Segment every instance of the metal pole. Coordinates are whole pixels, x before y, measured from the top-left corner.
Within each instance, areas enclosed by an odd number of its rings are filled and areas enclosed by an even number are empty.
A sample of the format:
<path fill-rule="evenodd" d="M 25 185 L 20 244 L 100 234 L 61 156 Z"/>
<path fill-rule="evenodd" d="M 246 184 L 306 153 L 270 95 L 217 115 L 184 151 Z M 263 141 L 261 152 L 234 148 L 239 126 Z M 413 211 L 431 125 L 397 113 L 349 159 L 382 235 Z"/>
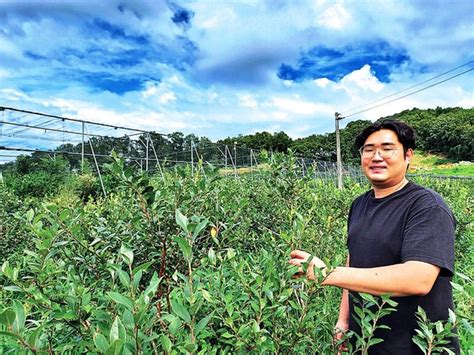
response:
<path fill-rule="evenodd" d="M 163 171 L 161 167 L 157 153 L 152 139 L 151 136 L 149 136 L 151 145 L 155 156 L 156 162 L 155 167 L 158 166 L 160 172 L 163 180 L 165 179 Z"/>
<path fill-rule="evenodd" d="M 82 122 L 82 143 L 81 160 L 81 172 L 83 175 L 84 171 L 84 154 L 85 150 L 84 142 L 85 124 L 86 123 Z"/>
<path fill-rule="evenodd" d="M 252 155 L 253 151 L 254 150 L 250 149 L 250 167 L 251 165 L 250 172 L 252 179 L 253 177 L 253 164 Z"/>
<path fill-rule="evenodd" d="M 237 177 L 237 161 L 236 144 L 237 144 L 234 140 L 234 163 L 235 161 L 234 168 L 234 175 L 236 179 Z"/>
<path fill-rule="evenodd" d="M 92 143 L 90 137 L 88 137 L 89 139 L 90 146 L 91 150 L 94 160 L 99 178 L 103 192 L 105 197 L 107 197 L 106 191 L 104 186 L 100 170 L 95 154 Z"/>
<path fill-rule="evenodd" d="M 227 174 L 227 164 L 228 166 L 227 161 L 227 155 L 228 147 L 226 144 L 225 149 L 225 166 L 226 176 Z"/>
<path fill-rule="evenodd" d="M 194 174 L 194 155 L 193 146 L 194 148 L 193 140 L 191 140 L 191 159 L 192 173 L 192 177 Z"/>
<path fill-rule="evenodd" d="M 337 111 L 335 114 L 335 120 L 336 140 L 336 144 L 337 166 L 337 185 L 340 190 L 344 189 L 343 188 L 342 171 L 342 159 L 341 154 L 340 137 L 339 120 L 343 119 Z"/>
<path fill-rule="evenodd" d="M 149 134 L 147 134 L 146 139 L 146 161 L 145 170 L 148 171 L 149 165 Z"/>

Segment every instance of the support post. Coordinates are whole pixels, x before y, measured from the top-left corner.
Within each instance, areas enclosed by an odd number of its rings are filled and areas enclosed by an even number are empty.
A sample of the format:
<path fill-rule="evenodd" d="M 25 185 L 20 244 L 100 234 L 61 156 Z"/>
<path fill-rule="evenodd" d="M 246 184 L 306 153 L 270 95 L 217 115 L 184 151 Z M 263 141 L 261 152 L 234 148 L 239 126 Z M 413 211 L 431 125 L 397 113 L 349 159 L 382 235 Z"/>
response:
<path fill-rule="evenodd" d="M 165 178 L 165 177 L 159 161 L 159 159 L 154 145 L 153 140 L 149 134 L 150 141 L 154 154 L 156 161 L 155 167 L 158 166 L 158 168 L 162 177 L 163 181 Z"/>
<path fill-rule="evenodd" d="M 92 142 L 90 138 L 88 136 L 91 150 L 94 160 L 99 178 L 103 192 L 105 197 L 107 197 L 106 191 L 104 186 L 100 170 L 95 154 L 93 147 Z"/>
<path fill-rule="evenodd" d="M 236 146 L 237 142 L 234 141 L 234 177 L 237 178 L 237 155 Z"/>
<path fill-rule="evenodd" d="M 147 134 L 146 137 L 146 159 L 145 170 L 148 171 L 149 169 L 149 134 Z"/>
<path fill-rule="evenodd" d="M 336 146 L 337 168 L 337 185 L 340 190 L 344 189 L 343 188 L 342 169 L 341 145 L 340 147 L 340 137 L 339 120 L 343 119 L 343 118 L 337 111 L 335 114 L 335 119 L 336 141 Z"/>
<path fill-rule="evenodd" d="M 192 176 L 194 176 L 194 144 L 192 139 L 191 142 L 191 162 L 192 172 Z"/>
<path fill-rule="evenodd" d="M 84 159 L 85 147 L 84 140 L 85 126 L 85 122 L 82 122 L 82 140 L 81 157 L 81 172 L 83 175 L 84 171 Z"/>
<path fill-rule="evenodd" d="M 226 176 L 227 174 L 227 166 L 228 168 L 227 159 L 227 155 L 228 147 L 229 146 L 225 145 L 225 166 Z"/>
<path fill-rule="evenodd" d="M 250 167 L 251 165 L 250 170 L 252 178 L 253 176 L 253 162 L 252 157 L 253 151 L 254 150 L 250 149 Z"/>

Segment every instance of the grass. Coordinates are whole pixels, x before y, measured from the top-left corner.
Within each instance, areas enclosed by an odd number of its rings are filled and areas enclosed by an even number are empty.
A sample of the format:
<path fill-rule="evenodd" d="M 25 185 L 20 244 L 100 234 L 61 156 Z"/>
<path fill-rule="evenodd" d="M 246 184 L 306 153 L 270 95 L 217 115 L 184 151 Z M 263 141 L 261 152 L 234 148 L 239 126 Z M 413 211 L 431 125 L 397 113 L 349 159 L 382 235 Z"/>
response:
<path fill-rule="evenodd" d="M 474 162 L 453 162 L 439 155 L 417 151 L 416 151 L 411 163 L 409 171 L 410 173 L 435 175 L 452 176 L 465 176 L 474 177 Z"/>
<path fill-rule="evenodd" d="M 474 177 L 474 162 L 454 162 L 440 155 L 433 154 L 420 151 L 416 151 L 409 168 L 409 174 L 416 174 L 446 176 Z M 220 169 L 220 173 L 223 175 L 232 175 L 235 173 L 238 175 L 269 169 L 268 164 L 259 164 L 258 166 L 250 167 L 242 167 L 235 170 L 231 167 L 226 169 Z"/>

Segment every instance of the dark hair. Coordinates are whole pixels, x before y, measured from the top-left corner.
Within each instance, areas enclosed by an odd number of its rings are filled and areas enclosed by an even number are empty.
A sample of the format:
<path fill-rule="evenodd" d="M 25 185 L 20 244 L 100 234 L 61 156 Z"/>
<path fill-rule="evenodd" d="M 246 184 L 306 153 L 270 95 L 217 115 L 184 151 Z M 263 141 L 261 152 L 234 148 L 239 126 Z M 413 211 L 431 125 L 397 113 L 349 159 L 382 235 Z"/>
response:
<path fill-rule="evenodd" d="M 397 136 L 399 141 L 403 146 L 405 155 L 408 149 L 415 149 L 416 145 L 416 134 L 414 129 L 410 126 L 403 122 L 394 120 L 386 120 L 374 123 L 370 126 L 366 127 L 355 139 L 355 145 L 357 149 L 360 149 L 364 144 L 368 137 L 373 133 L 382 129 L 387 129 L 393 131 Z"/>

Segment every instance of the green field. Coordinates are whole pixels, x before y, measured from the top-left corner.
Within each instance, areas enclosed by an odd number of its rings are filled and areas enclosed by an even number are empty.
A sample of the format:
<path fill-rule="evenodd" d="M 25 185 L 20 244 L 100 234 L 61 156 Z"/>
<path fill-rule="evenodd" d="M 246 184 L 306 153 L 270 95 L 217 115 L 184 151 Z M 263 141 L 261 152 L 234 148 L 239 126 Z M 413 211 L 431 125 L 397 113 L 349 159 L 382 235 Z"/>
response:
<path fill-rule="evenodd" d="M 410 173 L 425 174 L 448 176 L 459 176 L 474 177 L 474 162 L 453 162 L 439 155 L 431 154 L 416 151 L 413 161 L 410 167 Z"/>
<path fill-rule="evenodd" d="M 14 183 L 8 176 L 0 188 L 0 259 L 4 260 L 0 273 L 0 353 L 75 354 L 165 354 L 306 353 L 331 354 L 335 351 L 332 341 L 332 331 L 337 319 L 340 289 L 319 287 L 316 283 L 292 278 L 293 271 L 288 264 L 289 252 L 296 248 L 307 250 L 325 259 L 329 265 L 341 265 L 346 257 L 346 220 L 351 201 L 368 187 L 347 179 L 343 191 L 336 189 L 333 182 L 294 177 L 295 160 L 280 156 L 257 175 L 222 176 L 217 169 L 196 169 L 193 176 L 189 168 L 169 170 L 163 178 L 137 174 L 117 160 L 103 174 L 108 197 L 103 198 L 95 176 L 66 174 L 61 181 L 45 174 Z M 473 351 L 472 311 L 474 303 L 473 203 L 471 190 L 462 181 L 426 178 L 414 179 L 438 191 L 454 211 L 457 221 L 455 294 L 457 325 L 464 354 Z M 40 196 L 35 184 L 49 182 Z M 367 345 L 370 341 L 370 333 L 362 336 Z"/>

